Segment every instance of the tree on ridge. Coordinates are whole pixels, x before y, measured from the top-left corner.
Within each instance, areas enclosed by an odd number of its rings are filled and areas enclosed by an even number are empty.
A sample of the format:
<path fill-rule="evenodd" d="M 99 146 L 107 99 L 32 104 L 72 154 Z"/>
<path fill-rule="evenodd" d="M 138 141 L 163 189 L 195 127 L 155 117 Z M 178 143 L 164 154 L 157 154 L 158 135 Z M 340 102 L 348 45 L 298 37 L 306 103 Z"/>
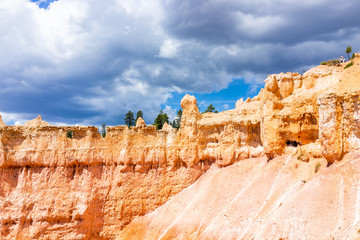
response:
<path fill-rule="evenodd" d="M 349 46 L 347 46 L 345 53 L 347 54 L 348 58 L 348 60 L 352 59 L 350 57 L 350 55 L 352 51 L 352 48 L 349 44 Z"/>
<path fill-rule="evenodd" d="M 139 117 L 143 118 L 143 113 L 140 109 L 136 114 L 136 119 L 135 121 L 136 123 Z"/>
<path fill-rule="evenodd" d="M 135 125 L 135 121 L 133 112 L 132 112 L 129 110 L 128 114 L 127 112 L 124 119 L 125 125 L 127 125 L 130 129 L 130 127 Z"/>
<path fill-rule="evenodd" d="M 209 112 L 218 113 L 218 109 L 217 111 L 216 109 L 211 103 L 207 108 L 204 113 L 205 113 Z"/>
<path fill-rule="evenodd" d="M 164 110 L 161 110 L 160 113 L 159 113 L 154 121 L 153 125 L 155 125 L 157 130 L 162 129 L 162 128 L 165 123 L 165 122 L 169 124 L 169 118 L 167 114 L 162 111 Z"/>

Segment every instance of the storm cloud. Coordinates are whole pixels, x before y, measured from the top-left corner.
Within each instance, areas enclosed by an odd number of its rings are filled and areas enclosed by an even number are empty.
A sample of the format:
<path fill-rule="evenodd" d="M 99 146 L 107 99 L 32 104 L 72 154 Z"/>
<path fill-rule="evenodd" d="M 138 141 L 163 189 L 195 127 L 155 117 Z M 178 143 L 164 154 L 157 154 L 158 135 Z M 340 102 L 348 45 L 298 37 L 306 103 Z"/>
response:
<path fill-rule="evenodd" d="M 121 124 L 127 110 L 137 111 L 141 109 L 150 124 L 158 111 L 165 106 L 173 93 L 209 93 L 226 88 L 235 79 L 243 79 L 253 90 L 253 85 L 261 86 L 267 74 L 290 71 L 302 71 L 325 60 L 343 55 L 346 45 L 352 45 L 354 50 L 359 49 L 360 38 L 359 17 L 360 2 L 354 0 L 345 2 L 317 0 L 305 0 L 296 2 L 287 0 L 259 1 L 209 0 L 169 0 L 165 1 L 121 0 L 98 1 L 94 0 L 59 0 L 54 2 L 18 0 L 1 0 L 0 5 L 0 112 L 7 123 L 21 123 L 40 114 L 49 122 L 60 124 Z"/>

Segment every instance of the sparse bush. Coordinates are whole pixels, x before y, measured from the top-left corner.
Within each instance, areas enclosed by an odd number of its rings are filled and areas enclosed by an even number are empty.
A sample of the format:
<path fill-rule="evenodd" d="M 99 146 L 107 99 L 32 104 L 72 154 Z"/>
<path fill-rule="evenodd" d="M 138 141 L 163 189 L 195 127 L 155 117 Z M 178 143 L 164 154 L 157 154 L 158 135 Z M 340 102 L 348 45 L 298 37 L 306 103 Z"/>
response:
<path fill-rule="evenodd" d="M 352 60 L 351 62 L 347 64 L 344 68 L 345 69 L 350 68 L 348 67 L 354 66 L 352 65 L 354 64 Z"/>
<path fill-rule="evenodd" d="M 321 62 L 321 65 L 334 66 L 339 66 L 340 65 L 340 61 L 336 59 L 334 60 L 330 60 L 326 62 Z"/>
<path fill-rule="evenodd" d="M 310 158 L 309 160 L 309 155 L 300 148 L 297 152 L 298 156 L 297 154 L 297 158 L 299 161 L 308 162 L 309 162 Z"/>
<path fill-rule="evenodd" d="M 321 164 L 322 163 L 318 162 L 315 167 L 315 172 L 316 174 L 321 166 Z"/>
<path fill-rule="evenodd" d="M 355 58 L 355 53 L 353 53 L 351 59 L 351 60 Z"/>
<path fill-rule="evenodd" d="M 303 156 L 304 156 L 303 152 L 301 151 L 297 157 L 297 159 L 301 161 Z"/>

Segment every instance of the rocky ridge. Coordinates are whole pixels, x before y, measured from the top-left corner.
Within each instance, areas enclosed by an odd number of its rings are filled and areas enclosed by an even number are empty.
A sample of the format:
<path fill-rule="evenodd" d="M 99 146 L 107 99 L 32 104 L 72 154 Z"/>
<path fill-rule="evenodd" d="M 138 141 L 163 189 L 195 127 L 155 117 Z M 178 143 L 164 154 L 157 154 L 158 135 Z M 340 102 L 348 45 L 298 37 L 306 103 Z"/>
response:
<path fill-rule="evenodd" d="M 136 229 L 146 229 L 148 216 L 127 224 L 136 217 L 150 213 L 166 202 L 173 196 L 192 184 L 212 166 L 223 167 L 224 171 L 231 165 L 242 166 L 241 163 L 259 163 L 253 171 L 264 168 L 272 169 L 269 174 L 278 170 L 267 165 L 268 160 L 273 165 L 277 162 L 283 163 L 285 156 L 290 156 L 287 162 L 304 166 L 302 171 L 294 170 L 297 181 L 289 181 L 290 188 L 300 180 L 308 181 L 316 175 L 315 162 L 323 167 L 340 161 L 350 153 L 358 151 L 360 147 L 359 92 L 360 61 L 358 53 L 352 67 L 344 70 L 343 66 L 338 67 L 318 66 L 301 75 L 296 73 L 285 73 L 269 75 L 265 82 L 265 86 L 255 98 L 237 101 L 235 109 L 217 113 L 199 113 L 195 97 L 187 95 L 180 101 L 183 112 L 179 131 L 168 125 L 157 132 L 155 126 L 145 124 L 140 118 L 135 127 L 119 126 L 107 127 L 107 136 L 103 139 L 96 128 L 89 126 L 57 127 L 49 125 L 39 117 L 21 126 L 6 126 L 0 118 L 0 203 L 1 239 L 99 239 L 130 238 Z M 162 230 L 155 223 L 153 229 L 157 229 L 158 235 L 151 233 L 152 237 L 161 239 Z M 200 179 L 198 185 L 204 182 L 208 173 Z M 166 204 L 153 213 L 164 211 Z M 194 234 L 179 239 L 196 238 Z M 242 237 L 249 235 L 251 230 L 242 233 Z M 259 202 L 268 200 L 272 195 L 267 198 L 259 198 Z M 310 173 L 302 178 L 304 169 Z M 67 137 L 68 131 L 72 132 L 72 138 Z M 291 188 L 291 194 L 295 193 L 297 188 Z M 249 223 L 248 229 L 256 228 Z M 269 189 L 278 188 L 269 184 Z M 170 200 L 176 200 L 182 193 Z M 217 235 L 203 235 L 212 238 Z M 138 235 L 139 239 L 147 235 Z M 199 225 L 194 221 L 194 227 Z"/>

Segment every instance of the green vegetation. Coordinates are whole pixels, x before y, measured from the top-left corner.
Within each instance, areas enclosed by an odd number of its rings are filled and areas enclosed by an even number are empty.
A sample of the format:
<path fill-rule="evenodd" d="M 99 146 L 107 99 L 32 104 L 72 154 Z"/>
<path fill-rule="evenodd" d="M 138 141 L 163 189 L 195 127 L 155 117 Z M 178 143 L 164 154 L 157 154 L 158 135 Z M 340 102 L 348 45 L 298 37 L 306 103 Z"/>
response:
<path fill-rule="evenodd" d="M 67 134 L 67 138 L 73 138 L 73 132 L 72 131 L 68 131 Z"/>
<path fill-rule="evenodd" d="M 169 119 L 168 115 L 161 110 L 160 113 L 159 113 L 154 121 L 153 125 L 155 125 L 157 130 L 162 129 L 162 128 L 165 123 L 165 122 L 169 124 Z"/>
<path fill-rule="evenodd" d="M 210 112 L 217 113 L 218 113 L 218 109 L 217 111 L 214 106 L 211 104 L 207 107 L 207 108 L 204 113 Z"/>
<path fill-rule="evenodd" d="M 124 119 L 125 125 L 127 125 L 129 128 L 130 130 L 130 127 L 135 125 L 135 121 L 133 112 L 132 112 L 129 110 L 128 114 L 127 112 Z"/>
<path fill-rule="evenodd" d="M 182 114 L 183 113 L 182 109 L 179 109 L 177 112 L 177 114 L 174 120 L 173 121 L 170 125 L 174 128 L 179 129 L 181 124 L 181 120 Z"/>
<path fill-rule="evenodd" d="M 354 64 L 352 60 L 351 62 L 347 64 L 344 68 L 345 69 L 350 68 L 348 67 L 354 66 L 352 65 Z"/>
<path fill-rule="evenodd" d="M 141 118 L 139 117 L 143 118 L 143 113 L 140 109 L 136 114 L 136 121 L 134 122 L 137 122 L 138 118 Z"/>
<path fill-rule="evenodd" d="M 355 53 L 353 53 L 351 59 L 351 60 L 355 58 Z"/>
<path fill-rule="evenodd" d="M 326 62 L 321 62 L 321 65 L 334 66 L 339 66 L 340 65 L 340 61 L 338 60 L 330 60 Z"/>
<path fill-rule="evenodd" d="M 347 53 L 348 59 L 348 60 L 352 59 L 350 57 L 350 55 L 352 51 L 352 47 L 350 45 L 348 46 L 347 47 L 345 51 L 346 55 Z"/>
<path fill-rule="evenodd" d="M 106 125 L 104 122 L 102 125 L 101 123 L 100 133 L 103 138 L 107 137 L 106 136 Z"/>

